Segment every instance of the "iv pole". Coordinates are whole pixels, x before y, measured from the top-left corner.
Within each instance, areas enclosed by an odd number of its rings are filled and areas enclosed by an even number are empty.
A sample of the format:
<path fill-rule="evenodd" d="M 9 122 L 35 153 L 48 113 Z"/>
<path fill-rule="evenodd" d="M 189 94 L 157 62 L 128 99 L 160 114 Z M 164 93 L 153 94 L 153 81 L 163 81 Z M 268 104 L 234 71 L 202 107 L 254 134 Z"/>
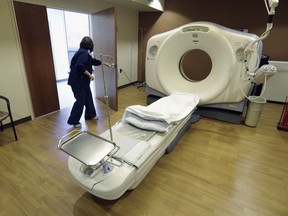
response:
<path fill-rule="evenodd" d="M 100 61 L 102 62 L 101 67 L 103 80 L 104 92 L 104 97 L 106 105 L 106 109 L 108 118 L 108 123 L 110 135 L 110 139 L 113 143 L 113 138 L 111 126 L 110 114 L 109 107 L 109 99 L 107 91 L 106 80 L 104 74 L 104 69 L 103 64 L 107 65 L 105 66 L 114 67 L 112 68 L 116 67 L 113 65 L 115 64 L 109 65 L 103 61 L 103 57 L 107 57 L 109 60 L 109 57 L 112 61 L 113 59 L 113 57 L 109 55 L 106 55 L 100 54 Z"/>
<path fill-rule="evenodd" d="M 112 171 L 113 169 L 113 165 L 109 163 L 108 159 L 112 157 L 119 149 L 119 147 L 117 147 L 113 141 L 112 131 L 111 124 L 109 108 L 109 100 L 107 92 L 106 82 L 104 74 L 104 69 L 103 65 L 114 68 L 116 67 L 114 63 L 109 64 L 103 61 L 103 56 L 112 62 L 115 60 L 112 56 L 100 54 L 101 66 L 103 79 L 104 89 L 104 98 L 106 103 L 106 107 L 108 118 L 108 123 L 110 132 L 110 136 L 111 142 L 109 142 L 109 144 L 113 143 L 114 147 L 112 151 L 108 152 L 105 152 L 106 156 L 94 165 L 87 165 L 83 172 L 85 176 L 90 176 L 99 166 L 96 169 L 95 166 L 99 162 L 101 166 L 102 164 L 104 174 L 106 174 Z M 73 148 L 75 148 L 75 142 L 68 142 L 69 140 L 66 142 L 62 142 L 62 139 L 59 140 L 58 147 L 59 149 L 63 150 L 68 143 L 71 146 L 66 150 L 66 154 L 67 152 L 76 159 L 82 162 L 84 160 L 79 158 L 83 156 L 83 155 L 78 156 L 74 151 L 73 153 Z M 101 137 L 102 141 L 101 141 L 103 145 L 103 140 L 108 142 L 109 141 Z M 91 152 L 91 149 L 88 148 L 88 151 Z M 82 150 L 86 152 L 87 149 Z M 67 135 L 63 137 L 63 138 L 67 136 Z M 71 147 L 72 143 L 73 147 Z M 77 144 L 76 147 L 77 149 Z"/>
<path fill-rule="evenodd" d="M 112 143 L 113 141 L 113 136 L 112 132 L 111 123 L 109 107 L 109 97 L 107 91 L 106 80 L 104 74 L 104 66 L 102 65 L 107 65 L 105 66 L 114 68 L 115 66 L 115 64 L 113 62 L 111 65 L 103 61 L 103 57 L 107 57 L 106 58 L 111 60 L 112 61 L 114 60 L 112 56 L 108 55 L 106 55 L 100 54 L 101 67 L 103 80 L 104 93 L 104 97 L 106 105 L 106 109 L 108 118 L 108 123 L 110 135 L 110 139 Z M 110 172 L 113 170 L 113 166 L 107 161 L 105 161 L 102 166 L 103 166 L 103 170 L 105 174 L 109 173 Z"/>

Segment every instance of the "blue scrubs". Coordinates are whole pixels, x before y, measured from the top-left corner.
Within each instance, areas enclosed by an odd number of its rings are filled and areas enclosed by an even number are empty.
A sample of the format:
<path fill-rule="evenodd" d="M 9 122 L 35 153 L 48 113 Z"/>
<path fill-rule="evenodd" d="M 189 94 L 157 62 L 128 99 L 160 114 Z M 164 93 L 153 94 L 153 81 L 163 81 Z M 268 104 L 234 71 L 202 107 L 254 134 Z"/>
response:
<path fill-rule="evenodd" d="M 95 59 L 90 55 L 86 49 L 80 48 L 73 57 L 71 61 L 69 78 L 68 79 L 68 85 L 70 85 L 72 89 L 74 96 L 76 100 L 72 108 L 69 119 L 68 119 L 67 123 L 71 125 L 75 125 L 79 124 L 80 119 L 82 115 L 84 107 L 85 105 L 85 119 L 93 119 L 96 115 L 96 111 L 94 106 L 93 99 L 90 87 L 90 79 L 84 72 L 87 70 L 91 75 L 93 72 L 92 65 L 97 66 L 101 65 L 101 61 Z"/>

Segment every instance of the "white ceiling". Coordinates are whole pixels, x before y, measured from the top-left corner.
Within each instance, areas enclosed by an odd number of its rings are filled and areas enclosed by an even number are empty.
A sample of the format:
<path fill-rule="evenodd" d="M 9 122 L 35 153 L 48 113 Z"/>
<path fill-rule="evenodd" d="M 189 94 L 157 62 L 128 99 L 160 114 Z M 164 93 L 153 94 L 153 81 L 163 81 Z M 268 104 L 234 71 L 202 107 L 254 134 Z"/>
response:
<path fill-rule="evenodd" d="M 149 11 L 163 11 L 164 1 L 165 0 L 101 0 L 102 2 L 109 3 L 115 5 L 119 5 L 123 6 L 139 11 L 144 11 L 142 12 Z"/>

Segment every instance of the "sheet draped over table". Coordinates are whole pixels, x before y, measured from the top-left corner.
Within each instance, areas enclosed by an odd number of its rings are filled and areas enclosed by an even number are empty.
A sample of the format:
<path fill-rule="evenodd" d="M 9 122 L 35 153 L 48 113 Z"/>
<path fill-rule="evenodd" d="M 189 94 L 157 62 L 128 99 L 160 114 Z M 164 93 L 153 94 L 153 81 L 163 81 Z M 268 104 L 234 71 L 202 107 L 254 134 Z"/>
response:
<path fill-rule="evenodd" d="M 139 128 L 147 130 L 151 130 L 161 132 L 167 132 L 172 125 L 185 117 L 195 109 L 200 100 L 200 96 L 190 93 L 181 92 L 177 92 L 162 98 L 147 106 L 138 105 L 134 105 L 127 107 L 123 115 L 123 120 Z"/>
<path fill-rule="evenodd" d="M 149 145 L 151 144 L 147 141 L 159 131 L 164 132 L 168 131 L 171 126 L 175 123 L 186 117 L 194 110 L 199 102 L 199 96 L 189 93 L 179 92 L 162 98 L 148 106 L 139 106 L 139 105 L 127 107 L 123 116 L 122 121 L 120 121 L 112 127 L 113 131 L 113 135 L 115 142 L 120 148 L 112 158 L 121 159 L 137 168 L 142 167 L 151 155 L 155 153 L 162 143 L 158 143 L 157 145 Z M 88 167 L 73 157 L 69 157 L 69 170 L 80 183 L 83 187 L 93 190 L 92 188 L 96 185 L 100 184 L 107 178 L 111 178 L 111 175 L 107 175 L 101 172 L 95 172 L 90 176 L 83 175 L 84 170 Z M 101 137 L 108 139 L 110 134 L 108 130 L 101 134 Z"/>

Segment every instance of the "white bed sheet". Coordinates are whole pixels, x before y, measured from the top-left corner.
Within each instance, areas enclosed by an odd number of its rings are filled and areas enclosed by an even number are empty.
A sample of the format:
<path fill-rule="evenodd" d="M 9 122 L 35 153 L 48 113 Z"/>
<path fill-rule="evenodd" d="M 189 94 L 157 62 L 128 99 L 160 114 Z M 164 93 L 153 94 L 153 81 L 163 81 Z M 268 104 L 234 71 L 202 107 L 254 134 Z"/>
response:
<path fill-rule="evenodd" d="M 160 132 L 142 129 L 134 126 L 122 119 L 112 126 L 113 141 L 120 147 L 119 150 L 109 161 L 113 166 L 112 171 L 106 174 L 103 172 L 101 167 L 93 172 L 90 176 L 85 176 L 84 171 L 87 167 L 83 164 L 72 157 L 69 157 L 68 163 L 69 171 L 75 179 L 84 188 L 96 196 L 106 199 L 116 199 L 122 195 L 126 190 L 133 189 L 139 184 L 161 156 L 165 153 L 165 149 L 170 145 L 181 129 L 189 120 L 196 107 L 196 104 L 184 117 L 176 122 L 173 122 L 171 128 L 166 132 Z M 110 140 L 110 129 L 99 135 L 106 139 Z"/>

